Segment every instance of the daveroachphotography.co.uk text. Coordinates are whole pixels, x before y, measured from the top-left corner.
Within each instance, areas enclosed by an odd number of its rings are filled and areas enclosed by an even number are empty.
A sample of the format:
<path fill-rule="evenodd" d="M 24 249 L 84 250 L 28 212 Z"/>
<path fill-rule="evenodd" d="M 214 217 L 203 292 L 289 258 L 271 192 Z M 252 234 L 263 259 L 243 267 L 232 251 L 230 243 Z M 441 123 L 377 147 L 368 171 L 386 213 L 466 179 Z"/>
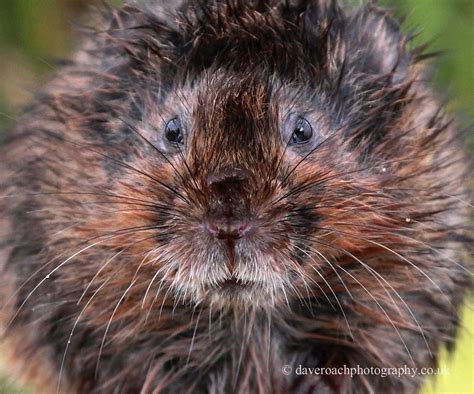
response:
<path fill-rule="evenodd" d="M 399 367 L 378 367 L 346 366 L 346 365 L 338 367 L 308 367 L 300 364 L 295 366 L 289 365 L 283 365 L 282 370 L 283 374 L 288 375 L 331 375 L 335 376 L 340 375 L 346 375 L 352 377 L 363 375 L 379 376 L 383 378 L 390 376 L 398 376 L 396 377 L 409 376 L 414 378 L 417 376 L 440 375 L 444 375 L 449 374 L 449 368 L 419 368 L 406 365 Z"/>

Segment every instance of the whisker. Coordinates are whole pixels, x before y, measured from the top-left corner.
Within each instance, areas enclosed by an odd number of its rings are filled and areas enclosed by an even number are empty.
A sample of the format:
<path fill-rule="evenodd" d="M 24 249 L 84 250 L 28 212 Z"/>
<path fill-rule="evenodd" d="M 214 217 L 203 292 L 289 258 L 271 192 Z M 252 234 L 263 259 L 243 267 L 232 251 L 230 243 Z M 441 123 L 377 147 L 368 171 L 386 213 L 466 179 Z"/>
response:
<path fill-rule="evenodd" d="M 147 312 L 146 318 L 145 319 L 145 323 L 147 322 L 155 304 L 158 299 L 160 293 L 165 283 L 165 279 L 166 277 L 172 269 L 171 265 L 166 271 L 163 276 L 159 283 L 159 286 L 155 294 L 155 296 Z M 159 271 L 164 269 L 165 268 L 161 268 Z M 160 317 L 161 315 L 161 310 L 160 312 Z M 157 276 L 156 273 L 155 276 Z"/>
<path fill-rule="evenodd" d="M 393 321 L 385 310 L 377 300 L 372 294 L 356 277 L 339 265 L 335 266 L 340 269 L 344 272 L 356 282 L 364 290 L 380 309 L 396 332 L 402 343 L 411 361 L 414 366 L 416 365 L 413 358 L 411 353 L 409 350 L 407 345 L 400 332 Z"/>
<path fill-rule="evenodd" d="M 7 328 L 9 328 L 20 312 L 26 303 L 29 299 L 43 283 L 47 280 L 56 272 L 62 267 L 68 263 L 77 256 L 85 251 L 90 249 L 106 241 L 107 240 L 102 240 L 87 246 L 75 253 L 56 267 L 45 276 L 30 292 L 20 305 L 12 317 L 7 324 Z"/>
<path fill-rule="evenodd" d="M 80 297 L 77 302 L 77 305 L 81 305 L 80 304 L 95 280 L 100 274 L 114 259 L 122 254 L 126 249 L 123 249 L 116 253 L 104 263 L 96 273 L 88 284 Z"/>
<path fill-rule="evenodd" d="M 66 139 L 62 137 L 57 136 L 47 131 L 44 132 L 48 135 L 55 139 L 59 139 L 61 141 L 69 143 L 81 148 L 86 149 L 91 152 L 96 154 L 122 167 L 130 170 L 151 180 L 168 190 L 174 194 L 183 201 L 189 205 L 189 200 L 174 188 L 158 179 L 150 174 L 138 169 L 131 165 L 96 150 L 91 148 L 87 145 Z"/>
<path fill-rule="evenodd" d="M 60 368 L 58 380 L 57 384 L 56 393 L 59 394 L 60 390 L 61 382 L 68 350 L 72 341 L 72 338 L 78 324 L 82 317 L 82 316 L 94 299 L 99 292 L 107 285 L 111 278 L 109 278 L 96 290 L 81 311 L 75 321 L 72 328 L 69 336 L 67 342 L 63 355 Z"/>
<path fill-rule="evenodd" d="M 337 134 L 338 133 L 334 132 L 330 136 L 326 137 L 323 141 L 318 144 L 309 152 L 301 159 L 296 163 L 281 182 L 282 186 L 286 184 L 286 182 L 289 178 L 296 170 L 308 157 L 319 149 L 328 141 L 329 141 L 337 135 Z"/>
<path fill-rule="evenodd" d="M 380 279 L 394 292 L 397 297 L 402 303 L 411 316 L 417 326 L 419 331 L 422 336 L 431 358 L 433 354 L 429 345 L 423 329 L 422 328 L 418 320 L 412 310 L 399 293 L 383 276 L 374 269 L 362 261 L 351 253 L 344 249 L 335 247 L 331 245 L 322 242 L 314 241 L 326 246 L 332 248 L 341 252 L 353 258 L 365 268 L 384 288 L 386 293 L 391 300 L 394 307 L 398 310 L 398 314 L 402 316 L 400 309 L 391 295 L 385 288 L 385 287 L 380 281 Z"/>
<path fill-rule="evenodd" d="M 143 140 L 155 151 L 166 160 L 167 163 L 169 163 L 175 172 L 181 179 L 184 183 L 185 180 L 183 176 L 178 170 L 169 158 L 154 144 L 148 139 L 139 131 L 137 127 L 134 126 L 119 116 L 118 119 L 121 121 L 128 127 Z"/>
<path fill-rule="evenodd" d="M 200 318 L 202 311 L 202 309 L 200 309 L 197 317 L 196 322 L 193 333 L 189 350 L 188 355 L 185 366 L 187 367 L 189 363 L 191 356 L 192 351 L 194 346 L 194 343 Z"/>
<path fill-rule="evenodd" d="M 354 337 L 348 320 L 345 312 L 337 296 L 332 287 L 324 277 L 317 269 L 316 267 L 311 267 L 321 278 L 325 283 L 327 287 L 328 287 L 336 301 L 342 314 L 346 324 L 347 325 L 350 337 L 354 340 Z M 317 265 L 317 263 L 311 255 L 307 252 L 301 248 L 300 248 L 295 245 L 294 244 L 295 247 L 305 254 Z"/>
<path fill-rule="evenodd" d="M 97 361 L 95 371 L 95 378 L 97 378 L 99 372 L 99 368 L 100 360 L 103 350 L 105 343 L 106 337 L 107 335 L 114 317 L 123 300 L 124 300 L 127 294 L 131 289 L 135 283 L 136 283 L 137 279 L 134 279 L 130 284 L 122 295 L 118 302 L 117 303 L 107 324 L 101 344 L 99 349 Z"/>

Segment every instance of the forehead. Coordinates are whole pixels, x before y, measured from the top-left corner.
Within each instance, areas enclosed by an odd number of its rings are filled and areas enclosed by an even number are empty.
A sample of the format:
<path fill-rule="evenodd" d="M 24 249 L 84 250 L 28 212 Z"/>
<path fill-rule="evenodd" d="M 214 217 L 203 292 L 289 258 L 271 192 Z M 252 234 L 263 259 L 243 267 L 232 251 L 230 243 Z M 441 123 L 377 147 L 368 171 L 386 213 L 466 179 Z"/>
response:
<path fill-rule="evenodd" d="M 263 69 L 250 71 L 244 73 L 222 68 L 218 70 L 203 73 L 202 77 L 192 80 L 188 80 L 176 87 L 158 100 L 163 112 L 179 112 L 193 117 L 196 113 L 203 112 L 207 115 L 211 114 L 232 116 L 233 112 L 239 112 L 241 116 L 250 116 L 258 118 L 268 114 L 272 115 L 283 114 L 292 111 L 303 113 L 307 113 L 324 107 L 323 96 L 319 91 L 318 87 L 308 82 L 282 80 L 276 74 L 272 74 L 270 70 Z"/>
<path fill-rule="evenodd" d="M 197 103 L 196 112 L 202 111 L 204 115 L 210 115 L 212 111 L 213 116 L 229 117 L 236 121 L 244 121 L 248 118 L 261 118 L 271 110 L 271 97 L 272 87 L 266 76 L 254 76 L 250 77 L 242 74 L 231 74 L 223 72 L 216 75 L 208 75 L 197 85 L 194 93 L 197 99 Z"/>

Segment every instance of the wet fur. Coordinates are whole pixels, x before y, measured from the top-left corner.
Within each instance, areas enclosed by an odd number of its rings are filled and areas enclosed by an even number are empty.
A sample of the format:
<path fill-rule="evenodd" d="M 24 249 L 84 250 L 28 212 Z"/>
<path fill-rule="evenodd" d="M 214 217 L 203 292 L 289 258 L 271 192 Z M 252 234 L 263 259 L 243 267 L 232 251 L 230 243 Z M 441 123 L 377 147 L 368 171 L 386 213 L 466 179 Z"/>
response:
<path fill-rule="evenodd" d="M 400 34 L 398 24 L 387 12 L 371 4 L 354 11 L 342 10 L 335 0 L 225 2 L 180 2 L 176 9 L 156 1 L 104 11 L 103 27 L 89 32 L 82 48 L 38 94 L 36 100 L 19 120 L 2 151 L 2 184 L 6 197 L 2 198 L 2 318 L 5 348 L 24 378 L 37 383 L 40 391 L 90 393 L 162 393 L 416 392 L 424 379 L 405 377 L 349 376 L 330 377 L 283 375 L 282 366 L 436 366 L 441 346 L 453 347 L 459 320 L 458 312 L 472 278 L 465 263 L 469 247 L 466 179 L 468 174 L 461 134 L 426 87 L 422 50 L 407 50 L 408 38 Z M 234 257 L 202 231 L 202 221 L 216 197 L 205 178 L 227 166 L 243 166 L 252 180 L 236 192 L 248 205 L 258 225 L 257 235 L 241 243 Z M 284 130 L 288 113 L 304 112 L 319 136 L 314 146 L 299 151 L 287 146 Z M 241 281 L 259 282 L 258 290 L 235 299 L 215 295 L 218 284 L 232 269 Z M 188 133 L 182 151 L 163 144 L 164 122 L 179 114 Z"/>

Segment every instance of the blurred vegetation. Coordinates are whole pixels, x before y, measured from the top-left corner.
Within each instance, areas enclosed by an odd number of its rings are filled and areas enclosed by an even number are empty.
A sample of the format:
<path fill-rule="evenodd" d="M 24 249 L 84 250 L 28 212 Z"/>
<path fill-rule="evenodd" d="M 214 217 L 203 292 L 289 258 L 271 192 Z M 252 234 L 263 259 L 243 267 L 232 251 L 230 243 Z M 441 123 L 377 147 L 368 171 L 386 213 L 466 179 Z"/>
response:
<path fill-rule="evenodd" d="M 15 117 L 21 107 L 31 99 L 32 92 L 54 69 L 54 60 L 66 56 L 70 51 L 77 37 L 74 31 L 74 24 L 78 19 L 87 24 L 85 11 L 89 5 L 96 4 L 97 0 L 0 0 L 0 130 L 4 129 Z M 442 51 L 441 55 L 434 60 L 435 82 L 441 95 L 452 98 L 451 105 L 452 110 L 464 115 L 466 126 L 474 116 L 474 0 L 379 0 L 384 4 L 395 8 L 397 15 L 406 17 L 404 28 L 405 32 L 417 34 L 413 44 L 430 43 L 428 51 Z M 474 393 L 474 344 L 471 330 L 465 329 L 462 334 L 462 338 L 453 357 L 444 357 L 442 362 L 450 367 L 450 373 L 436 379 L 436 385 L 427 387 L 426 393 Z M 0 394 L 18 394 L 27 392 L 15 390 L 0 378 Z M 465 310 L 464 325 L 470 329 L 474 328 L 474 314 L 472 310 Z M 474 152 L 474 136 L 471 132 L 470 143 L 472 152 Z M 359 4 L 362 0 L 353 0 Z"/>
<path fill-rule="evenodd" d="M 381 3 L 395 10 L 396 15 L 404 19 L 403 28 L 406 33 L 415 35 L 412 45 L 419 45 L 428 44 L 427 52 L 440 54 L 432 60 L 434 81 L 442 98 L 450 98 L 450 110 L 457 112 L 463 125 L 473 130 L 472 123 L 474 116 L 474 0 L 380 0 Z M 469 141 L 470 152 L 474 152 L 474 133 L 471 131 Z"/>
<path fill-rule="evenodd" d="M 474 59 L 474 1 L 470 0 L 382 0 L 386 4 L 396 6 L 398 15 L 406 18 L 404 25 L 405 31 L 417 34 L 414 43 L 419 44 L 430 43 L 428 51 L 442 52 L 434 61 L 437 71 L 435 80 L 442 90 L 449 89 L 451 94 L 458 109 L 463 107 L 474 116 L 474 71 L 473 67 Z"/>

